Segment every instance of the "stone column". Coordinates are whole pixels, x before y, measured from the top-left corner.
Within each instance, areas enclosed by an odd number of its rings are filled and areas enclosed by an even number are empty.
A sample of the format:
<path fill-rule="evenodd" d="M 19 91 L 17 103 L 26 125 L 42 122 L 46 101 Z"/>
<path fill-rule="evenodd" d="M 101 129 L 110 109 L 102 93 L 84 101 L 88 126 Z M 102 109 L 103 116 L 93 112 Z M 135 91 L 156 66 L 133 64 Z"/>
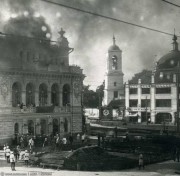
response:
<path fill-rule="evenodd" d="M 37 118 L 35 123 L 36 129 L 36 135 L 39 135 L 40 133 L 41 126 L 40 125 L 40 120 L 41 119 Z"/>
<path fill-rule="evenodd" d="M 48 133 L 49 135 L 52 134 L 53 130 L 53 120 L 51 116 L 48 118 Z"/>
<path fill-rule="evenodd" d="M 23 119 L 23 134 L 27 134 L 28 132 L 28 127 L 27 120 L 25 119 Z"/>
<path fill-rule="evenodd" d="M 51 106 L 52 102 L 51 104 L 51 90 L 48 89 L 48 93 L 47 102 L 48 106 Z"/>
<path fill-rule="evenodd" d="M 156 116 L 155 107 L 155 84 L 151 84 L 150 93 L 150 100 L 151 114 L 151 122 L 154 123 L 155 123 L 155 114 Z"/>
<path fill-rule="evenodd" d="M 39 91 L 38 87 L 35 91 L 35 105 L 38 106 L 39 106 Z"/>
<path fill-rule="evenodd" d="M 125 111 L 125 115 L 128 116 L 129 114 L 129 112 L 127 108 L 129 108 L 129 97 L 130 99 L 129 92 L 129 82 L 126 82 L 125 87 L 125 107 L 126 107 Z"/>
<path fill-rule="evenodd" d="M 26 91 L 24 90 L 22 90 L 22 102 L 25 106 L 26 104 Z"/>
<path fill-rule="evenodd" d="M 141 79 L 138 79 L 138 92 L 137 90 L 138 94 L 138 114 L 140 118 L 138 120 L 139 123 L 141 123 L 141 109 L 140 111 L 141 107 Z"/>
<path fill-rule="evenodd" d="M 60 118 L 60 125 L 59 123 L 60 129 L 59 128 L 60 133 L 60 137 L 61 135 L 63 138 L 64 132 L 64 119 L 62 118 Z"/>
<path fill-rule="evenodd" d="M 64 106 L 62 104 L 62 100 L 63 96 L 62 93 L 62 89 L 60 87 L 59 92 L 59 107 Z"/>

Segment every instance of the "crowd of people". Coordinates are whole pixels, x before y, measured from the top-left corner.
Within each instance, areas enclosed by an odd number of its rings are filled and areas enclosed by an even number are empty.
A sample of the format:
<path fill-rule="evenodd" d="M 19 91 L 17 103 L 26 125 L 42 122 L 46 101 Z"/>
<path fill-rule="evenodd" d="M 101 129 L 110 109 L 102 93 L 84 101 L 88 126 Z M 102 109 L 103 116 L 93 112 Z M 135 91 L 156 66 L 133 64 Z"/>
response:
<path fill-rule="evenodd" d="M 16 146 L 11 148 L 7 145 L 8 144 L 4 145 L 4 153 L 7 163 L 10 163 L 12 171 L 16 170 L 15 169 L 15 163 L 19 161 L 17 160 L 24 160 L 25 162 L 25 164 L 28 168 L 29 163 L 29 159 L 31 154 L 35 152 L 37 149 L 37 147 L 41 151 L 47 147 L 51 147 L 53 150 L 54 151 L 61 150 L 63 146 L 65 147 L 69 146 L 72 151 L 73 149 L 73 147 L 74 141 L 84 144 L 84 143 L 86 139 L 86 135 L 85 134 L 79 135 L 81 134 L 76 134 L 78 135 L 74 136 L 71 134 L 69 134 L 65 136 L 60 136 L 60 134 L 56 133 L 58 134 L 47 136 L 40 136 L 26 135 L 22 135 L 16 134 L 14 140 L 13 145 L 11 146 Z"/>
<path fill-rule="evenodd" d="M 22 148 L 26 148 L 29 147 L 30 151 L 33 150 L 34 147 L 41 147 L 54 146 L 55 150 L 59 149 L 64 145 L 70 145 L 72 148 L 72 146 L 74 142 L 79 143 L 84 143 L 85 139 L 86 141 L 86 136 L 85 134 L 79 135 L 81 134 L 78 134 L 75 136 L 71 134 L 67 134 L 63 136 L 59 135 L 61 134 L 56 133 L 56 134 L 39 136 L 27 135 L 22 135 L 16 134 L 14 138 L 14 145 L 19 145 L 21 149 Z"/>
<path fill-rule="evenodd" d="M 9 144 L 5 144 L 3 150 L 4 148 L 4 153 L 5 161 L 6 159 L 7 163 L 11 163 L 10 164 L 12 171 L 15 171 L 15 163 L 19 160 L 24 160 L 25 162 L 25 164 L 28 168 L 29 158 L 30 154 L 29 154 L 28 150 L 25 150 L 25 153 L 21 152 L 20 146 L 19 145 L 14 148 L 10 149 L 8 145 Z"/>

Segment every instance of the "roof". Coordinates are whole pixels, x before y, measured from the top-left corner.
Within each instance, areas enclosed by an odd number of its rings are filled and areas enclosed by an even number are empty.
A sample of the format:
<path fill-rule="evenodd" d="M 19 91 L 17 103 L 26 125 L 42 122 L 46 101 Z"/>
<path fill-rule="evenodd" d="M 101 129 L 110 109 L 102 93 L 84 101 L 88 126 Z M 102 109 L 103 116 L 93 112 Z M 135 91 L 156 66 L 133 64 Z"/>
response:
<path fill-rule="evenodd" d="M 121 51 L 119 47 L 117 45 L 113 45 L 109 47 L 108 51 L 112 51 L 116 50 Z"/>
<path fill-rule="evenodd" d="M 170 69 L 176 67 L 178 62 L 180 61 L 180 52 L 178 48 L 177 37 L 174 33 L 173 40 L 172 38 L 173 42 L 173 50 L 169 53 L 160 58 L 158 62 L 158 69 L 168 69 L 166 68 Z"/>
<path fill-rule="evenodd" d="M 117 99 L 119 100 L 112 100 L 108 105 L 108 107 L 117 108 L 126 106 L 125 105 L 125 100 L 121 99 Z"/>
<path fill-rule="evenodd" d="M 136 73 L 134 77 L 128 82 L 131 84 L 137 84 L 139 79 L 141 79 L 141 83 L 144 84 L 150 84 L 151 83 L 151 79 L 152 71 L 148 70 L 143 70 L 142 72 Z"/>
<path fill-rule="evenodd" d="M 176 64 L 177 66 L 177 62 L 180 61 L 180 51 L 178 50 L 172 50 L 171 52 L 167 54 L 160 58 L 160 60 L 158 62 L 158 68 L 161 68 L 159 69 L 164 68 L 162 69 L 169 68 L 173 68 Z"/>

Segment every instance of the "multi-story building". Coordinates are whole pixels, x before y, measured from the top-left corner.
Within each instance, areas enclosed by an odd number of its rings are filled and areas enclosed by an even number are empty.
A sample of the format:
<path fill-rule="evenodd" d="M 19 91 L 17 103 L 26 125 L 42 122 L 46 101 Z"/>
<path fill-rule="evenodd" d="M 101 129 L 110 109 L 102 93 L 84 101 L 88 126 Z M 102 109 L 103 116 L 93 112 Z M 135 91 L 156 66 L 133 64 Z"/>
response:
<path fill-rule="evenodd" d="M 62 135 L 69 133 L 80 133 L 82 130 L 82 120 L 81 97 L 82 82 L 84 78 L 81 67 L 75 66 L 69 66 L 69 54 L 74 50 L 69 45 L 67 38 L 64 37 L 64 32 L 61 28 L 60 35 L 57 42 L 52 42 L 47 39 L 42 39 L 22 37 L 13 35 L 1 35 L 0 38 L 0 112 L 0 143 L 4 143 L 6 141 L 10 141 L 16 134 L 49 135 L 59 133 Z"/>
<path fill-rule="evenodd" d="M 179 73 L 179 69 L 178 64 L 180 60 L 180 52 L 178 49 L 177 37 L 174 34 L 173 41 L 173 50 L 158 60 L 156 70 L 152 71 L 147 71 L 145 70 L 139 74 L 136 74 L 134 78 L 130 81 L 125 84 L 125 95 L 126 117 L 130 117 L 130 120 L 135 121 L 140 123 L 150 121 L 148 122 L 159 124 L 165 122 L 172 124 L 176 124 L 176 120 L 175 115 L 177 111 L 177 102 L 179 95 L 177 97 L 177 90 L 178 84 L 177 73 Z M 174 69 L 178 66 L 178 70 Z"/>

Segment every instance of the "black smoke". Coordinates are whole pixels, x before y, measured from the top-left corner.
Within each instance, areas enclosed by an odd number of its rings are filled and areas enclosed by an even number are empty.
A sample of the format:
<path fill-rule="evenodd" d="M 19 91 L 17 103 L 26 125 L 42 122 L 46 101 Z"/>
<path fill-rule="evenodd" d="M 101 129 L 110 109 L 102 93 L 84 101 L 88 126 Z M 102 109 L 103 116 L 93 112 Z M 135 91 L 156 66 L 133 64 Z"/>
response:
<path fill-rule="evenodd" d="M 11 12 L 17 15 L 16 17 L 11 17 L 4 26 L 4 30 L 3 31 L 8 34 L 18 35 L 23 36 L 39 38 L 46 38 L 46 34 L 49 33 L 51 36 L 51 31 L 50 27 L 46 22 L 45 18 L 42 16 L 35 16 L 35 12 L 36 13 L 33 7 L 35 1 L 33 0 L 8 0 L 7 2 L 10 8 Z M 42 26 L 46 27 L 46 31 L 42 31 Z"/>

